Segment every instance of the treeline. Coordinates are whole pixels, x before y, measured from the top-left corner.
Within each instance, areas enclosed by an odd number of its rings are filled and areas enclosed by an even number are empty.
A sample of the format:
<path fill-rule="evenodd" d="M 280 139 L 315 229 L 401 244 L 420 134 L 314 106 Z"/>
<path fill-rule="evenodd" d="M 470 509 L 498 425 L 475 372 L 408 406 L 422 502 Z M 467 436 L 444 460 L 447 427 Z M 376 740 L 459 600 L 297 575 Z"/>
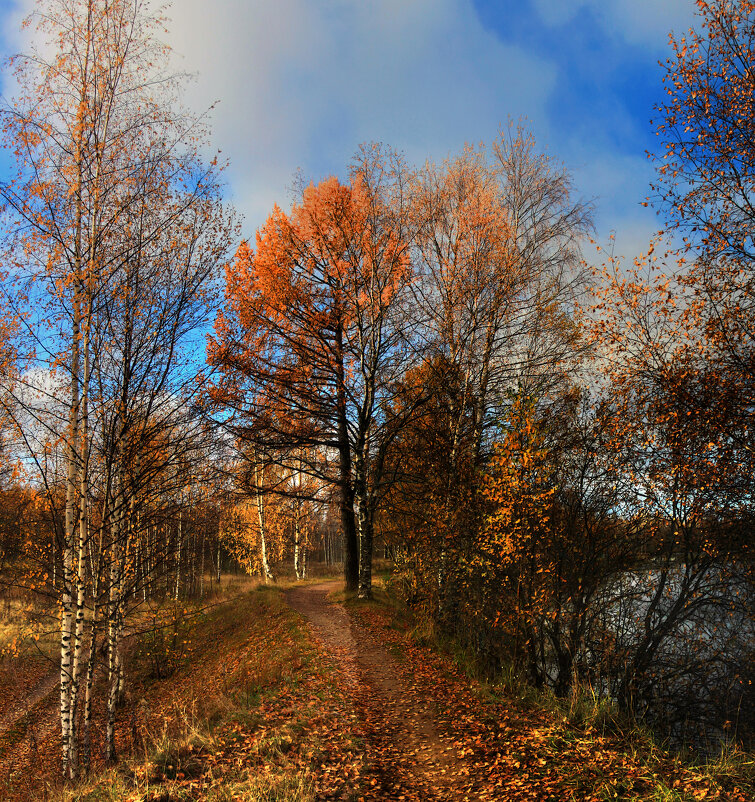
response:
<path fill-rule="evenodd" d="M 209 364 L 219 370 L 210 393 L 211 402 L 224 411 L 223 425 L 245 444 L 253 460 L 275 462 L 284 473 L 309 477 L 312 499 L 328 488 L 338 496 L 345 547 L 346 587 L 370 595 L 373 542 L 379 506 L 396 479 L 392 458 L 401 433 L 427 412 L 438 387 L 461 381 L 459 403 L 453 410 L 456 443 L 449 444 L 455 472 L 462 468 L 459 446 L 469 422 L 477 461 L 484 459 L 491 432 L 505 405 L 501 390 L 521 382 L 545 391 L 576 366 L 578 332 L 570 315 L 580 278 L 578 243 L 589 228 L 589 208 L 573 198 L 570 178 L 562 168 L 537 152 L 532 138 L 520 128 L 511 128 L 493 145 L 492 154 L 470 148 L 446 164 L 413 171 L 397 154 L 381 146 L 365 146 L 355 157 L 348 184 L 333 178 L 301 189 L 301 200 L 288 215 L 277 207 L 257 237 L 255 250 L 244 242 L 226 273 L 226 301 L 209 348 Z M 279 480 L 259 490 L 287 492 Z M 450 479 L 448 492 L 456 493 L 456 480 Z"/>
<path fill-rule="evenodd" d="M 727 738 L 751 739 L 755 699 L 746 675 L 753 656 L 753 589 L 747 396 L 739 395 L 743 375 L 725 372 L 708 315 L 719 315 L 717 307 L 687 304 L 687 284 L 647 283 L 641 262 L 632 274 L 614 261 L 586 276 L 578 251 L 590 227 L 590 209 L 574 198 L 567 173 L 536 151 L 532 138 L 517 128 L 503 133 L 490 152 L 471 148 L 442 165 L 413 170 L 387 149 L 373 147 L 359 152 L 347 184 L 331 179 L 305 188 L 289 215 L 276 208 L 252 248 L 245 242 L 227 271 L 226 304 L 210 345 L 209 362 L 222 371 L 210 394 L 230 432 L 277 469 L 276 478 L 256 486 L 257 499 L 296 495 L 279 477 L 292 475 L 292 455 L 313 484 L 309 498 L 337 492 L 346 552 L 346 587 L 370 595 L 373 540 L 378 532 L 394 553 L 393 587 L 411 604 L 469 649 L 491 676 L 508 669 L 559 695 L 588 692 L 611 701 L 685 743 L 711 749 Z"/>

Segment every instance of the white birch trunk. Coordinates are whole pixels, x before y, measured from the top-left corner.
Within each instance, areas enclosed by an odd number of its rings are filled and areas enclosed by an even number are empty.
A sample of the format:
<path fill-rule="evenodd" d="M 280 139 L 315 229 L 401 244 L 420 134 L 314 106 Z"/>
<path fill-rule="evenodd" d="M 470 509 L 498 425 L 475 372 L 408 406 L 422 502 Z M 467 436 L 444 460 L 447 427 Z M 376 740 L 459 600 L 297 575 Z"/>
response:
<path fill-rule="evenodd" d="M 204 596 L 204 584 L 205 562 L 205 548 L 206 544 L 205 542 L 206 532 L 204 527 L 203 527 L 201 543 L 200 573 L 200 597 L 203 598 Z"/>
<path fill-rule="evenodd" d="M 260 537 L 260 545 L 262 569 L 263 577 L 265 582 L 274 581 L 274 577 L 270 568 L 267 555 L 266 532 L 266 521 L 263 495 L 261 491 L 263 478 L 261 475 L 262 468 L 255 459 L 254 471 L 255 491 Z"/>
<path fill-rule="evenodd" d="M 60 708 L 62 762 L 63 774 L 73 778 L 77 772 L 72 745 L 76 742 L 75 721 L 72 708 L 72 693 L 76 681 L 74 659 L 75 645 L 76 613 L 75 606 L 78 601 L 78 590 L 76 578 L 77 555 L 76 548 L 79 533 L 78 520 L 80 512 L 77 496 L 79 485 L 80 395 L 79 372 L 80 318 L 80 301 L 77 287 L 75 291 L 71 361 L 71 404 L 69 412 L 69 427 L 66 451 L 67 471 L 65 521 L 61 605 L 61 619 Z"/>
<path fill-rule="evenodd" d="M 182 527 L 182 508 L 179 511 L 178 536 L 178 545 L 176 563 L 176 570 L 175 585 L 174 600 L 178 602 L 180 584 L 181 566 L 181 562 L 182 540 L 183 536 Z"/>
<path fill-rule="evenodd" d="M 301 561 L 300 542 L 300 537 L 299 502 L 297 498 L 296 503 L 297 507 L 294 522 L 294 561 L 295 573 L 297 580 L 303 579 L 300 562 Z"/>

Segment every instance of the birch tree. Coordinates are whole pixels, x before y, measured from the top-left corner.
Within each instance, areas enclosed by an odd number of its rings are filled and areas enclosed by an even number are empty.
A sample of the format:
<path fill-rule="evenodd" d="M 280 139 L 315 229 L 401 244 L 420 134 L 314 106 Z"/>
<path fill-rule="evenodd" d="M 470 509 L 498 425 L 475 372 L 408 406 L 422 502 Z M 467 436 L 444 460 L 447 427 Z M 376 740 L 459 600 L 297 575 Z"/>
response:
<path fill-rule="evenodd" d="M 142 0 L 118 0 L 105 4 L 89 0 L 50 0 L 40 3 L 31 20 L 38 36 L 31 54 L 13 59 L 19 90 L 14 105 L 3 110 L 4 142 L 18 158 L 16 177 L 0 185 L 0 194 L 11 219 L 6 257 L 18 281 L 14 304 L 33 303 L 22 319 L 35 348 L 34 360 L 41 368 L 54 371 L 56 378 L 44 403 L 24 411 L 64 444 L 65 494 L 62 540 L 60 710 L 63 772 L 73 778 L 80 770 L 78 718 L 82 665 L 85 655 L 85 605 L 93 597 L 96 613 L 106 610 L 110 683 L 108 755 L 113 756 L 114 689 L 121 686 L 118 649 L 127 579 L 123 566 L 133 549 L 138 492 L 154 473 L 156 453 L 143 449 L 157 431 L 167 432 L 183 408 L 174 393 L 178 386 L 190 387 L 182 349 L 205 313 L 205 287 L 226 247 L 228 228 L 218 202 L 216 169 L 203 166 L 197 150 L 203 134 L 199 122 L 176 107 L 177 79 L 165 71 L 167 52 L 154 36 L 164 23 Z M 86 563 L 94 548 L 92 498 L 96 463 L 98 467 L 98 571 L 109 565 L 106 581 L 99 574 L 88 585 Z M 90 694 L 95 634 L 93 622 L 86 692 Z"/>
<path fill-rule="evenodd" d="M 435 543 L 424 561 L 433 568 L 446 613 L 450 616 L 456 590 L 448 585 L 449 566 L 460 565 L 455 556 L 470 551 L 472 535 L 481 522 L 475 475 L 489 459 L 493 432 L 505 412 L 510 391 L 518 388 L 540 394 L 557 385 L 573 364 L 578 334 L 571 315 L 580 280 L 579 247 L 591 224 L 590 205 L 576 198 L 568 171 L 537 150 L 533 137 L 520 125 L 504 129 L 489 150 L 470 147 L 441 165 L 427 164 L 413 180 L 411 205 L 414 234 L 412 253 L 419 280 L 414 284 L 418 312 L 432 358 L 427 364 L 440 374 L 425 380 L 439 394 L 438 403 L 426 406 L 434 417 L 444 408 L 445 421 L 435 421 L 434 428 L 448 435 L 447 464 L 444 470 L 446 487 L 436 505 Z"/>

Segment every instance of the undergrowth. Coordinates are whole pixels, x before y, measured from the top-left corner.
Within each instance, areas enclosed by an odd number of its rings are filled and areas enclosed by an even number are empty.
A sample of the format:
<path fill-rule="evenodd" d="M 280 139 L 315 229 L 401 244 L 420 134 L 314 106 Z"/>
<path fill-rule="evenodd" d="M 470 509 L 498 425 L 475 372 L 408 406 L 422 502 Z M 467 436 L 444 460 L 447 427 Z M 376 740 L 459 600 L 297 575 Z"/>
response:
<path fill-rule="evenodd" d="M 212 802 L 280 800 L 311 802 L 316 799 L 352 799 L 389 797 L 370 795 L 370 753 L 375 747 L 363 730 L 335 664 L 313 640 L 300 617 L 287 606 L 280 587 L 262 587 L 198 612 L 184 622 L 179 655 L 169 678 L 158 679 L 146 650 L 133 649 L 133 715 L 124 716 L 120 733 L 122 761 L 49 798 L 54 802 L 186 802 L 197 799 Z M 393 670 L 401 679 L 403 696 L 414 709 L 433 709 L 438 730 L 469 800 L 636 800 L 666 802 L 700 799 L 747 800 L 755 798 L 755 772 L 751 755 L 731 751 L 704 765 L 696 765 L 668 752 L 645 732 L 630 725 L 587 689 L 564 700 L 532 690 L 512 671 L 485 683 L 470 656 L 451 641 L 443 640 L 380 588 L 368 602 L 339 594 L 356 621 L 393 659 Z"/>
<path fill-rule="evenodd" d="M 672 750 L 665 743 L 659 743 L 650 731 L 620 711 L 616 705 L 587 686 L 578 686 L 564 699 L 528 684 L 512 666 L 506 666 L 491 678 L 467 648 L 442 633 L 425 618 L 414 613 L 395 596 L 380 588 L 370 601 L 347 599 L 347 605 L 386 647 L 391 655 L 401 655 L 396 666 L 405 673 L 405 681 L 435 699 L 438 720 L 448 722 L 446 734 L 463 744 L 464 716 L 488 723 L 476 728 L 477 742 L 469 738 L 468 754 L 479 756 L 480 767 L 487 761 L 497 765 L 503 753 L 519 741 L 527 753 L 534 742 L 544 744 L 544 751 L 537 752 L 537 765 L 548 764 L 556 770 L 558 788 L 553 799 L 639 799 L 657 802 L 699 799 L 755 799 L 755 756 L 734 746 L 725 746 L 715 758 L 706 759 Z M 467 690 L 481 703 L 471 715 L 469 699 L 454 706 Z M 584 763 L 562 760 L 565 752 L 584 756 Z M 606 769 L 596 770 L 596 756 L 608 756 Z M 516 771 L 524 770 L 524 758 L 511 764 Z M 549 781 L 544 777 L 541 781 L 543 795 Z M 488 737 L 484 750 L 478 743 Z"/>
<path fill-rule="evenodd" d="M 111 767 L 60 793 L 55 802 L 179 802 L 199 799 L 217 802 L 234 800 L 310 802 L 323 782 L 320 767 L 331 761 L 355 759 L 353 754 L 340 754 L 324 741 L 337 738 L 338 709 L 328 718 L 322 715 L 334 699 L 326 700 L 333 682 L 319 654 L 306 635 L 299 619 L 286 604 L 279 587 L 261 587 L 181 622 L 179 638 L 173 638 L 173 626 L 166 627 L 164 638 L 150 637 L 134 651 L 134 695 L 142 694 L 129 725 L 133 732 L 130 756 L 117 766 Z M 172 669 L 161 678 L 155 670 L 155 647 L 162 661 Z M 344 770 L 341 785 L 349 780 L 349 772 Z M 175 641 L 176 656 L 169 654 Z"/>

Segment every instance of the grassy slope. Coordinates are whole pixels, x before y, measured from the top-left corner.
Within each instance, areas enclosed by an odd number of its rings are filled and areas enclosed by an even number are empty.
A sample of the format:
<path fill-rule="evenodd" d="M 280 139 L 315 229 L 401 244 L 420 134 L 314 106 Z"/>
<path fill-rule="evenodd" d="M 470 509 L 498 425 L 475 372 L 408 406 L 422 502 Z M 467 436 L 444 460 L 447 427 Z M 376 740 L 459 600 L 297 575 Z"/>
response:
<path fill-rule="evenodd" d="M 108 800 L 279 800 L 356 799 L 370 772 L 365 763 L 361 726 L 329 660 L 312 641 L 298 616 L 287 607 L 278 588 L 260 588 L 192 616 L 173 649 L 174 674 L 163 680 L 155 679 L 154 640 L 145 640 L 133 653 L 132 706 L 123 712 L 119 743 L 126 760 L 89 778 L 77 788 L 55 792 L 52 798 L 66 802 Z M 719 799 L 747 800 L 755 797 L 755 785 L 746 760 L 710 769 L 687 767 L 635 733 L 621 735 L 599 718 L 585 713 L 569 716 L 540 700 L 486 687 L 470 679 L 454 660 L 412 637 L 412 625 L 405 615 L 384 602 L 351 604 L 352 613 L 394 653 L 409 694 L 423 704 L 432 699 L 443 735 L 452 743 L 472 799 L 600 800 L 619 799 L 666 800 Z"/>
<path fill-rule="evenodd" d="M 352 712 L 337 689 L 331 666 L 308 638 L 298 617 L 284 602 L 280 589 L 262 587 L 195 615 L 181 631 L 175 672 L 164 680 L 155 679 L 154 639 L 147 639 L 134 652 L 133 709 L 120 734 L 121 749 L 132 754 L 128 760 L 57 796 L 67 802 L 75 800 L 212 800 L 310 800 L 316 794 L 340 796 L 350 783 L 357 783 L 361 768 L 360 747 L 340 722 L 351 720 Z"/>
<path fill-rule="evenodd" d="M 472 678 L 473 669 L 463 656 L 446 653 L 418 629 L 410 614 L 379 593 L 377 602 L 350 602 L 351 613 L 397 658 L 397 665 L 408 693 L 416 697 L 418 704 L 432 700 L 438 720 L 440 733 L 454 744 L 458 756 L 463 757 L 471 800 L 510 800 L 527 799 L 558 802 L 570 800 L 663 800 L 667 802 L 698 799 L 747 801 L 755 799 L 755 761 L 752 755 L 733 752 L 710 764 L 694 766 L 656 745 L 648 733 L 627 726 L 606 706 L 584 698 L 564 702 L 515 683 L 492 685 Z"/>

